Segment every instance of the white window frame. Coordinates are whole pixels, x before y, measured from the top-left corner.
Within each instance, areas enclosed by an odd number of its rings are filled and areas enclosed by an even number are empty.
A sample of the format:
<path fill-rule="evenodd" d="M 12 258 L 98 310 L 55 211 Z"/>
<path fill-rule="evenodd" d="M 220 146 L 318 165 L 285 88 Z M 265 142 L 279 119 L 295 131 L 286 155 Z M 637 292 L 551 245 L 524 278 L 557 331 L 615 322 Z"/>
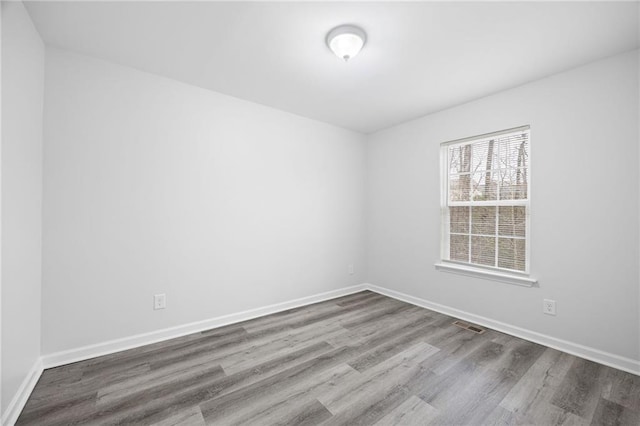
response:
<path fill-rule="evenodd" d="M 437 270 L 509 283 L 529 287 L 533 286 L 538 281 L 530 277 L 530 261 L 531 257 L 530 246 L 531 238 L 530 227 L 531 199 L 531 135 L 530 126 L 527 125 L 446 142 L 442 143 L 440 147 L 441 204 L 441 261 L 435 265 Z M 457 201 L 449 201 L 449 185 L 450 181 L 449 160 L 449 152 L 451 147 L 486 141 L 509 134 L 524 132 L 529 134 L 527 178 L 527 200 Z M 481 265 L 469 262 L 450 260 L 450 236 L 449 207 L 456 206 L 526 206 L 525 225 L 525 271 L 519 271 L 495 266 Z M 471 247 L 469 247 L 469 255 L 471 256 Z M 496 234 L 496 244 L 498 244 L 498 239 Z M 498 256 L 498 249 L 495 254 Z"/>

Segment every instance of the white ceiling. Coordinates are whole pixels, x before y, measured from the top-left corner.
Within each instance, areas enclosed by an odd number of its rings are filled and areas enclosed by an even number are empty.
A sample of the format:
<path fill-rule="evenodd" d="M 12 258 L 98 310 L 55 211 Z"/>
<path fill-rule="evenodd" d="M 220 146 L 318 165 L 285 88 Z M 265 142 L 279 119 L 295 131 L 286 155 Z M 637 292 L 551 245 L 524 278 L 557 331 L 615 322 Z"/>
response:
<path fill-rule="evenodd" d="M 147 2 L 28 2 L 26 6 L 38 30 L 47 44 L 111 61 L 361 132 L 369 133 L 429 113 L 462 103 L 604 57 L 638 48 L 638 4 L 627 2 L 514 3 L 358 2 L 279 3 Z M 341 62 L 325 45 L 325 34 L 335 26 L 345 23 L 357 24 L 367 31 L 368 40 L 361 54 L 348 63 Z"/>

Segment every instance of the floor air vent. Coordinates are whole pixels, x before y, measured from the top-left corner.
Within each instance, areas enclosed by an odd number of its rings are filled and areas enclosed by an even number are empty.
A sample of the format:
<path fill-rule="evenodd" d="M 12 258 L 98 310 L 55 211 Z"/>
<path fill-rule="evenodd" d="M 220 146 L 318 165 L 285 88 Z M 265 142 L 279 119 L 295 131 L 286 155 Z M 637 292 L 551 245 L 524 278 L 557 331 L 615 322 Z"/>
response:
<path fill-rule="evenodd" d="M 466 329 L 478 334 L 481 334 L 485 332 L 485 329 L 479 326 L 466 323 L 462 321 L 458 320 L 454 322 L 453 321 L 453 325 Z"/>

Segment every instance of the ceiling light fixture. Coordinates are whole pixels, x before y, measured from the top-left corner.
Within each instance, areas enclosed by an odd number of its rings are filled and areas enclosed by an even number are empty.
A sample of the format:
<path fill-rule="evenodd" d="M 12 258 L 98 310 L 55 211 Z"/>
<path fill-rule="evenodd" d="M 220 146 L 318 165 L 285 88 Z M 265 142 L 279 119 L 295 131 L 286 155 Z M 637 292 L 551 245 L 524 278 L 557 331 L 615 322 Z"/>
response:
<path fill-rule="evenodd" d="M 351 25 L 341 25 L 331 30 L 327 35 L 326 42 L 329 48 L 340 58 L 346 62 L 358 54 L 366 42 L 366 33 L 361 28 Z"/>

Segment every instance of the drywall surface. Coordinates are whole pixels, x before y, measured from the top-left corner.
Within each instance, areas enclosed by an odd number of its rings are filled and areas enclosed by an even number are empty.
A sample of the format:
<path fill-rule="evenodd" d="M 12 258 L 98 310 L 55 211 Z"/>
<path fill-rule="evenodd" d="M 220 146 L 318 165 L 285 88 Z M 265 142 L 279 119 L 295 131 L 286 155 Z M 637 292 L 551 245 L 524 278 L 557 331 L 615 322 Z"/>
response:
<path fill-rule="evenodd" d="M 43 280 L 43 355 L 50 353 L 229 314 L 362 283 L 364 279 L 364 137 L 353 132 L 132 69 L 54 49 L 47 49 L 46 62 L 45 104 Z M 153 294 L 166 293 L 167 307 L 163 310 L 153 310 Z M 354 274 L 348 274 L 348 264 L 354 264 Z"/>
<path fill-rule="evenodd" d="M 41 274 L 42 186 L 42 115 L 45 47 L 21 2 L 2 2 L 2 189 L 2 250 L 2 412 L 6 410 L 10 402 L 40 355 L 41 325 Z"/>
<path fill-rule="evenodd" d="M 635 360 L 640 360 L 638 201 L 638 52 L 631 52 L 594 63 L 382 131 L 369 137 L 367 155 L 368 282 L 464 311 Z M 442 142 L 523 125 L 531 125 L 531 276 L 539 280 L 539 287 L 528 288 L 436 271 L 434 267 L 440 256 L 440 184 L 439 151 Z M 557 317 L 542 314 L 542 298 L 557 300 Z"/>

